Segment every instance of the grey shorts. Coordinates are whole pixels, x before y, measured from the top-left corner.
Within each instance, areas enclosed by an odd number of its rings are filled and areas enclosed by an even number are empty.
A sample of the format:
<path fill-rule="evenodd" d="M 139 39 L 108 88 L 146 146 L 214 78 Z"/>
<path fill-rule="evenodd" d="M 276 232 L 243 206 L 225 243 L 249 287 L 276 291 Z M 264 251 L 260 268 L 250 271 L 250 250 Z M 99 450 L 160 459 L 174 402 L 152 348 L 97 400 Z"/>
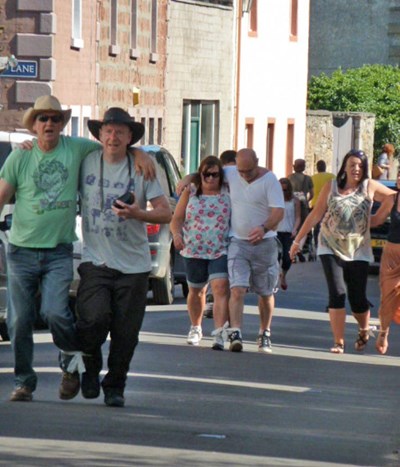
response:
<path fill-rule="evenodd" d="M 276 238 L 267 238 L 257 245 L 252 245 L 248 241 L 231 238 L 228 253 L 228 267 L 230 284 L 230 288 L 237 287 L 251 288 L 251 291 L 261 296 L 268 296 L 274 293 L 277 286 L 279 274 L 278 251 L 278 246 Z"/>

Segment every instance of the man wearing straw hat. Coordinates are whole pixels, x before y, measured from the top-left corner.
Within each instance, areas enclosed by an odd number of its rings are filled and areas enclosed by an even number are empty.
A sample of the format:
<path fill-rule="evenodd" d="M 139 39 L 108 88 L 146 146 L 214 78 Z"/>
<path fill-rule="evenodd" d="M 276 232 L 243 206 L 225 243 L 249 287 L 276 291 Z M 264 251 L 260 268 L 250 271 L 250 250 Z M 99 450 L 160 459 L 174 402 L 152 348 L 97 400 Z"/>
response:
<path fill-rule="evenodd" d="M 98 143 L 86 139 L 65 137 L 61 133 L 71 117 L 71 110 L 64 110 L 56 97 L 47 95 L 37 98 L 34 105 L 26 111 L 23 117 L 22 125 L 37 137 L 30 150 L 16 149 L 8 157 L 0 173 L 0 212 L 15 193 L 16 199 L 7 255 L 8 279 L 8 314 L 7 319 L 15 362 L 15 388 L 10 397 L 10 401 L 31 401 L 37 385 L 37 375 L 33 368 L 33 327 L 35 303 L 38 290 L 41 294 L 40 314 L 48 325 L 55 344 L 60 350 L 59 362 L 63 372 L 59 393 L 61 399 L 68 400 L 76 396 L 80 388 L 79 371 L 84 372 L 83 364 L 79 365 L 79 354 L 74 324 L 74 317 L 68 305 L 68 292 L 73 275 L 72 258 L 72 242 L 76 240 L 75 227 L 77 188 L 81 161 L 91 152 L 100 147 Z"/>
<path fill-rule="evenodd" d="M 11 395 L 10 401 L 30 401 L 37 384 L 37 375 L 33 368 L 33 329 L 35 298 L 39 288 L 41 293 L 41 315 L 48 324 L 55 344 L 60 350 L 60 365 L 63 371 L 59 394 L 60 399 L 72 399 L 79 391 L 79 375 L 72 363 L 72 353 L 78 349 L 75 333 L 73 316 L 68 306 L 68 294 L 72 276 L 72 243 L 75 239 L 76 195 L 80 163 L 87 154 L 97 148 L 96 143 L 88 140 L 64 137 L 60 135 L 70 118 L 72 110 L 63 110 L 56 97 L 46 95 L 38 98 L 33 106 L 25 112 L 22 122 L 24 127 L 37 137 L 30 152 L 17 148 L 8 157 L 0 173 L 0 210 L 16 193 L 16 199 L 7 254 L 8 280 L 8 305 L 7 320 L 15 362 L 15 388 Z"/>

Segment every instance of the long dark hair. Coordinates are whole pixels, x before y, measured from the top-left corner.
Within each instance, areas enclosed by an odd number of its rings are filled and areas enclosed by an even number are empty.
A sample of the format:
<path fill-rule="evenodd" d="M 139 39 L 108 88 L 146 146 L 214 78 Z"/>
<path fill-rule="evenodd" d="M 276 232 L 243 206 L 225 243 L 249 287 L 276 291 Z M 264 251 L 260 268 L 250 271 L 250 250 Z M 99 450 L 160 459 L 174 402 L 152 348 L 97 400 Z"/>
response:
<path fill-rule="evenodd" d="M 347 153 L 343 159 L 340 169 L 337 175 L 337 182 L 339 188 L 345 188 L 347 176 L 345 172 L 345 168 L 347 163 L 347 160 L 351 157 L 358 157 L 362 163 L 362 167 L 363 173 L 360 182 L 360 184 L 365 180 L 369 178 L 368 173 L 368 159 L 365 153 L 360 150 L 356 150 L 352 149 Z"/>
<path fill-rule="evenodd" d="M 221 188 L 223 181 L 224 172 L 223 171 L 223 167 L 221 161 L 217 157 L 210 155 L 203 159 L 200 164 L 197 172 L 194 177 L 193 182 L 197 188 L 196 192 L 196 196 L 200 196 L 202 193 L 202 181 L 201 174 L 206 171 L 212 167 L 217 166 L 220 174 L 219 179 L 219 188 Z"/>
<path fill-rule="evenodd" d="M 285 201 L 289 201 L 293 199 L 294 195 L 293 194 L 293 186 L 288 178 L 280 178 L 279 181 L 281 185 L 284 184 L 285 184 L 287 188 L 284 192 L 284 199 Z"/>

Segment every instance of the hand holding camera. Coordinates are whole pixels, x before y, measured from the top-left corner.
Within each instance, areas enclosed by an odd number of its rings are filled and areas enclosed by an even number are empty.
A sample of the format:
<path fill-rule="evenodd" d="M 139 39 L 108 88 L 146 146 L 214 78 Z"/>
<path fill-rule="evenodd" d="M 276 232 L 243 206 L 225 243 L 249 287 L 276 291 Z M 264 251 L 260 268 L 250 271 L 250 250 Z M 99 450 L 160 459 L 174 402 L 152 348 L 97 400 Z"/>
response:
<path fill-rule="evenodd" d="M 123 203 L 131 205 L 135 202 L 135 196 L 133 192 L 127 192 L 125 193 L 113 201 L 113 206 L 119 209 L 121 209 L 124 207 L 118 202 L 120 201 Z"/>

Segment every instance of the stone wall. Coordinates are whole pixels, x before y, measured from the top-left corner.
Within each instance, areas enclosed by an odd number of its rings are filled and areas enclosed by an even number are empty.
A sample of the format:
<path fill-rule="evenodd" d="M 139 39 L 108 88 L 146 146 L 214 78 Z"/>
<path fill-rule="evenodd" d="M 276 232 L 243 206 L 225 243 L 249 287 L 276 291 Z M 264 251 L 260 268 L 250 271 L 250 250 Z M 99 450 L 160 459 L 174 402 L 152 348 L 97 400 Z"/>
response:
<path fill-rule="evenodd" d="M 369 161 L 371 166 L 374 154 L 373 146 L 374 142 L 375 115 L 368 113 L 346 112 L 332 112 L 324 110 L 313 111 L 307 110 L 305 156 L 307 169 L 307 173 L 311 175 L 315 172 L 315 165 L 317 161 L 321 159 L 326 161 L 327 165 L 327 171 L 332 171 L 332 163 L 337 143 L 334 136 L 334 126 L 338 126 L 350 117 L 353 119 L 353 127 L 351 148 L 346 148 L 347 151 L 352 148 L 361 149 L 368 155 Z M 338 156 L 343 157 L 344 153 Z"/>

